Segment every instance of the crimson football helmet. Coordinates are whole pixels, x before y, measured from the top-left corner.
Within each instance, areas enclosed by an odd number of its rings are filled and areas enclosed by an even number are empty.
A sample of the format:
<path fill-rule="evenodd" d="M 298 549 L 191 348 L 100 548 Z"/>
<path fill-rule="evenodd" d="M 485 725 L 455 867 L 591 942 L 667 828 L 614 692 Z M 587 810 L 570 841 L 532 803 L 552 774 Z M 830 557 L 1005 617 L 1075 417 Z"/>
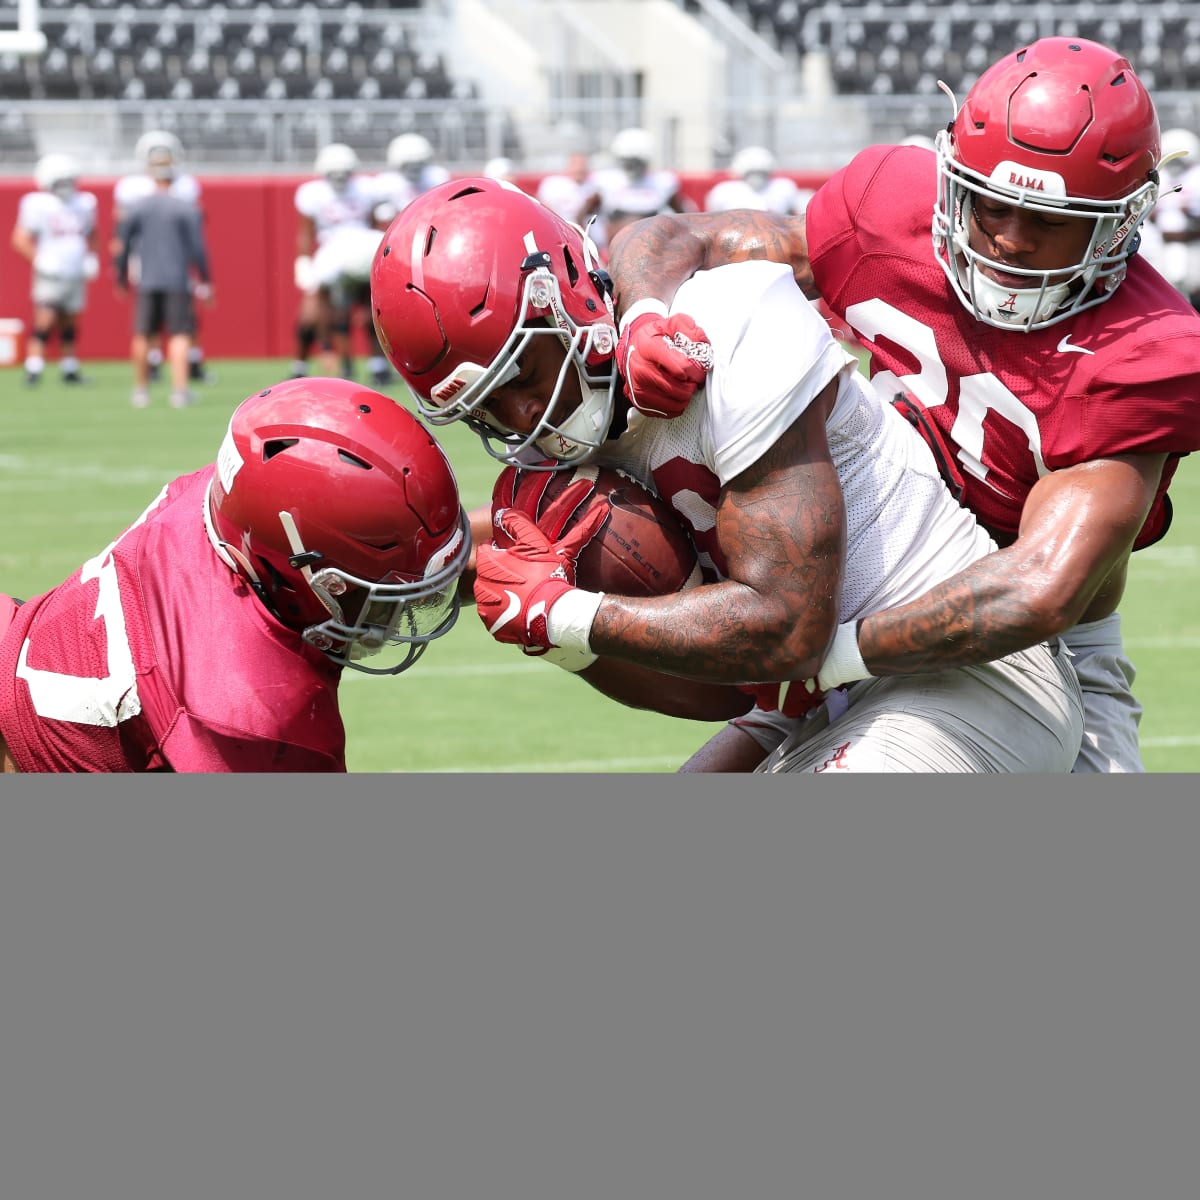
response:
<path fill-rule="evenodd" d="M 510 183 L 483 177 L 451 181 L 433 188 L 412 201 L 389 226 L 374 260 L 371 280 L 372 314 L 382 347 L 412 392 L 421 414 L 434 426 L 463 419 L 479 434 L 490 454 L 503 462 L 544 470 L 584 462 L 603 443 L 611 423 L 617 375 L 614 360 L 617 335 L 606 276 L 598 268 L 595 247 L 585 233 Z M 502 426 L 486 408 L 492 391 L 517 377 L 521 353 L 538 335 L 558 338 L 567 353 L 538 427 L 526 435 Z M 583 399 L 574 413 L 563 415 L 560 400 L 571 368 L 578 373 Z"/>
<path fill-rule="evenodd" d="M 430 641 L 447 633 L 458 617 L 458 580 L 467 562 L 471 537 L 452 469 L 442 449 L 410 412 L 378 392 L 336 378 L 302 378 L 279 383 L 245 400 L 232 415 L 206 495 L 205 518 L 209 538 L 221 559 L 245 579 L 279 620 L 338 663 L 372 674 L 395 674 L 414 664 Z"/>
<path fill-rule="evenodd" d="M 1138 247 L 1138 228 L 1151 211 L 1158 195 L 1159 127 L 1153 101 L 1126 58 L 1099 43 L 1068 37 L 1045 37 L 1006 56 L 982 74 L 948 127 L 936 137 L 939 183 L 933 226 L 934 251 L 961 302 L 982 322 L 1000 328 L 1027 331 L 1046 327 L 1109 298 L 1125 276 L 1128 260 Z M 976 196 L 1039 213 L 1091 219 L 1095 226 L 1088 249 L 1077 264 L 1053 271 L 1029 270 L 993 262 L 970 248 L 968 223 Z M 993 265 L 1007 274 L 1028 277 L 1029 286 L 1015 291 L 986 278 L 979 265 Z"/>

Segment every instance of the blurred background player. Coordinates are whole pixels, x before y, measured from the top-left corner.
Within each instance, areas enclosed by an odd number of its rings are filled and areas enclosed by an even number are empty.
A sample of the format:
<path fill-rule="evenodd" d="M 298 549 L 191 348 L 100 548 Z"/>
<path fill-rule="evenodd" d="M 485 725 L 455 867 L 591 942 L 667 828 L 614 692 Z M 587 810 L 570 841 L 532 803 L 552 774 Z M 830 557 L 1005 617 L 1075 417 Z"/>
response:
<path fill-rule="evenodd" d="M 801 188 L 791 177 L 776 174 L 776 160 L 771 151 L 761 146 L 747 146 L 734 155 L 730 165 L 733 178 L 720 181 L 706 194 L 704 205 L 705 211 L 719 211 L 742 208 L 754 209 L 782 214 L 798 214 L 803 212 L 812 192 Z"/>
<path fill-rule="evenodd" d="M 1177 127 L 1163 131 L 1160 168 L 1160 195 L 1150 218 L 1143 226 L 1140 251 L 1159 271 L 1195 307 L 1200 307 L 1200 138 L 1188 129 Z"/>
<path fill-rule="evenodd" d="M 608 240 L 605 223 L 599 219 L 602 197 L 592 177 L 589 155 L 576 151 L 568 156 L 562 171 L 544 175 L 536 190 L 536 198 L 565 220 L 586 228 L 602 257 L 606 254 Z"/>
<path fill-rule="evenodd" d="M 499 156 L 489 159 L 485 164 L 481 173 L 483 177 L 515 184 L 514 178 L 517 168 L 513 159 L 506 156 Z"/>
<path fill-rule="evenodd" d="M 592 182 L 600 194 L 599 214 L 606 227 L 606 238 L 610 242 L 623 227 L 644 217 L 669 211 L 682 212 L 695 211 L 683 193 L 680 177 L 673 170 L 651 167 L 655 157 L 653 138 L 647 129 L 631 127 L 619 131 L 611 142 L 610 153 L 615 165 L 594 171 Z"/>
<path fill-rule="evenodd" d="M 173 168 L 170 190 L 171 194 L 200 208 L 201 202 L 201 186 L 196 176 L 184 170 L 184 152 L 180 141 L 175 134 L 167 130 L 156 129 L 144 133 L 135 144 L 134 157 L 142 169 L 118 178 L 113 193 L 114 225 L 118 226 L 136 202 L 155 192 L 155 180 L 151 172 L 149 160 L 152 150 L 157 156 L 161 171 L 168 155 Z M 205 354 L 199 339 L 199 316 L 197 312 L 197 329 L 189 353 L 189 377 L 192 382 L 216 382 L 207 369 Z M 163 347 L 154 340 L 148 350 L 151 380 L 158 377 L 163 359 Z M 135 259 L 130 268 L 130 278 L 136 286 L 138 266 Z M 114 242 L 110 251 L 115 255 L 118 248 Z"/>
<path fill-rule="evenodd" d="M 390 141 L 385 154 L 386 169 L 375 176 L 374 182 L 376 197 L 375 221 L 382 229 L 417 196 L 451 178 L 448 169 L 434 161 L 434 148 L 427 138 L 417 133 L 405 133 L 397 136 Z"/>
<path fill-rule="evenodd" d="M 97 275 L 96 236 L 97 200 L 95 194 L 77 189 L 80 167 L 73 157 L 59 153 L 43 156 L 35 167 L 36 190 L 21 197 L 11 241 L 12 248 L 32 265 L 31 296 L 33 311 L 32 325 L 24 366 L 26 383 L 35 386 L 43 374 L 49 342 L 56 336 L 59 342 L 61 379 L 68 384 L 82 382 L 76 348 L 79 317 L 86 305 L 87 284 Z"/>
<path fill-rule="evenodd" d="M 362 258 L 363 248 L 371 237 L 378 241 L 373 215 L 376 199 L 373 180 L 360 170 L 359 154 L 345 143 L 329 143 L 319 150 L 313 166 L 319 177 L 298 185 L 293 202 L 299 218 L 294 278 L 301 295 L 292 376 L 305 376 L 314 347 L 320 347 L 323 374 L 352 376 L 350 287 L 343 285 L 348 266 Z"/>
<path fill-rule="evenodd" d="M 208 256 L 200 211 L 196 205 L 171 193 L 175 161 L 169 150 L 156 148 L 149 151 L 148 162 L 155 191 L 134 204 L 118 226 L 114 267 L 118 291 L 130 289 L 130 262 L 136 257 L 138 264 L 131 350 L 134 377 L 133 406 L 140 408 L 148 407 L 150 374 L 149 351 L 152 338 L 165 336 L 171 407 L 182 408 L 191 403 L 189 354 L 196 326 L 196 301 L 213 302 Z"/>
<path fill-rule="evenodd" d="M 469 533 L 451 466 L 438 444 L 410 413 L 378 392 L 334 379 L 308 379 L 269 386 L 246 400 L 234 411 L 215 462 L 166 484 L 139 519 L 57 587 L 22 604 L 0 594 L 0 761 L 5 772 L 345 772 L 345 733 L 337 695 L 343 667 L 380 676 L 404 671 L 456 623 L 459 579 L 470 552 Z"/>

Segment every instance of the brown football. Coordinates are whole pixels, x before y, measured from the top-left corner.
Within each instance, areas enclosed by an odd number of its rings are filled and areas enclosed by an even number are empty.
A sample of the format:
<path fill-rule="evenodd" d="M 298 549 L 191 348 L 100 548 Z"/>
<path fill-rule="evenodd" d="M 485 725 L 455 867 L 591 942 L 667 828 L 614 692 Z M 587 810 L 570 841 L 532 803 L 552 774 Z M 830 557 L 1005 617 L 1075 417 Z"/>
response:
<path fill-rule="evenodd" d="M 563 534 L 598 504 L 608 507 L 608 519 L 579 555 L 576 580 L 580 588 L 629 596 L 667 595 L 700 581 L 700 566 L 690 535 L 673 509 L 667 503 L 628 475 L 610 467 L 588 465 L 556 471 L 538 507 L 539 517 L 567 485 L 582 477 L 595 477 L 595 489 L 566 523 Z"/>

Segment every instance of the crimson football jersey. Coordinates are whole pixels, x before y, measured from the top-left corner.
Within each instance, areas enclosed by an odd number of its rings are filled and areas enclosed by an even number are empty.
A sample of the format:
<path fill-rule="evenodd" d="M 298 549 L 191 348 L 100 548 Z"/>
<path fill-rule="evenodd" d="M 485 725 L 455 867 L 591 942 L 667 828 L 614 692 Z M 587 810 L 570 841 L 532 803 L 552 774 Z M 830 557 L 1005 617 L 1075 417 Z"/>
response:
<path fill-rule="evenodd" d="M 340 668 L 273 617 L 243 581 L 219 560 L 204 530 L 203 506 L 211 466 L 171 482 L 133 526 L 56 588 L 21 605 L 0 644 L 0 729 L 16 764 L 22 772 L 240 772 L 345 771 L 345 736 L 337 699 Z"/>
<path fill-rule="evenodd" d="M 878 146 L 861 152 L 818 191 L 807 208 L 807 241 L 815 281 L 825 303 L 848 324 L 871 353 L 871 376 L 886 394 L 908 391 L 923 403 L 955 455 L 965 484 L 964 499 L 1002 546 L 1017 535 L 1021 511 L 1030 488 L 1047 472 L 1098 458 L 1130 453 L 1169 453 L 1152 508 L 1135 544 L 1137 549 L 1160 539 L 1171 522 L 1167 489 L 1181 456 L 1200 447 L 1200 316 L 1146 261 L 1133 257 L 1125 280 L 1106 302 L 1042 330 L 1025 333 L 997 329 L 976 320 L 955 295 L 933 252 L 931 229 L 937 183 L 934 155 L 922 148 Z"/>

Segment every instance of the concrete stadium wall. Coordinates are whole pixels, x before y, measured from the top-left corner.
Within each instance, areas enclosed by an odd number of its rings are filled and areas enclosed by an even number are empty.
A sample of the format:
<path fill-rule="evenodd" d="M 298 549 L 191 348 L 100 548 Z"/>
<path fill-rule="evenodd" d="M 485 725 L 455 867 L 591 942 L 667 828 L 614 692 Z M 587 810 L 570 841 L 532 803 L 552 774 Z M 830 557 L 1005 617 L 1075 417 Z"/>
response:
<path fill-rule="evenodd" d="M 294 322 L 298 299 L 293 282 L 297 221 L 293 203 L 295 189 L 307 176 L 229 177 L 202 176 L 203 203 L 215 296 L 213 307 L 200 306 L 200 341 L 210 358 L 290 357 L 293 351 Z M 90 285 L 87 308 L 79 322 L 79 353 L 84 360 L 119 360 L 127 357 L 132 316 L 132 301 L 117 294 L 111 283 L 112 191 L 116 179 L 83 177 L 80 186 L 98 196 L 100 276 Z M 33 188 L 32 179 L 0 178 L 0 319 L 19 318 L 28 329 L 31 316 L 29 264 L 11 248 L 10 239 L 21 196 Z M 699 209 L 709 188 L 724 172 L 681 173 L 685 192 Z M 816 186 L 824 176 L 794 174 L 802 186 Z M 517 176 L 518 185 L 535 190 L 539 175 Z"/>

